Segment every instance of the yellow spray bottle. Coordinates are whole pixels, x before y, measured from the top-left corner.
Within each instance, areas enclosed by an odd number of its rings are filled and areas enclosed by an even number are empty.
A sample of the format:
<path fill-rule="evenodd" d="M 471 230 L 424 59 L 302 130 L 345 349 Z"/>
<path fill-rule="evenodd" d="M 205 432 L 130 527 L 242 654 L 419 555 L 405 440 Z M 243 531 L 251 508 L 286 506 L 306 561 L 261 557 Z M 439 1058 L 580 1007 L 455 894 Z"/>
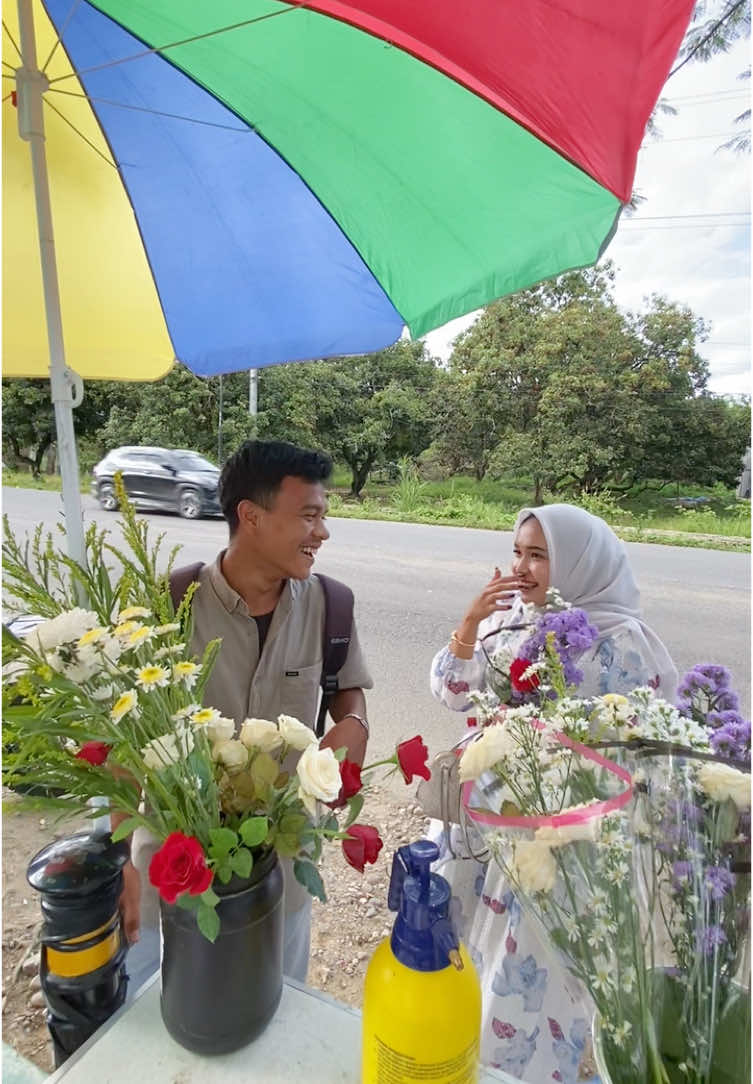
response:
<path fill-rule="evenodd" d="M 466 949 L 460 943 L 449 919 L 450 887 L 445 879 L 429 870 L 439 853 L 437 845 L 425 839 L 399 848 L 394 855 L 387 906 L 398 913 L 391 935 L 378 946 L 366 971 L 363 1010 L 362 1084 L 472 1084 L 477 1080 L 481 1015 L 480 982 Z"/>

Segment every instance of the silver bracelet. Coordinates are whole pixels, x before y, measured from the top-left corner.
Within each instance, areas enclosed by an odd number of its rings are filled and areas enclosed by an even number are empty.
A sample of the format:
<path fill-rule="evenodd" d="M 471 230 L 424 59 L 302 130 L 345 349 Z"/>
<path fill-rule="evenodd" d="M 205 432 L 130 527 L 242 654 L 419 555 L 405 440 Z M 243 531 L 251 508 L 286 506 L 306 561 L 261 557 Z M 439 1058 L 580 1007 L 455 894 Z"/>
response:
<path fill-rule="evenodd" d="M 365 730 L 367 739 L 370 735 L 369 725 L 366 719 L 355 713 L 349 712 L 342 716 L 338 721 L 338 723 L 347 718 L 352 718 L 358 721 Z"/>

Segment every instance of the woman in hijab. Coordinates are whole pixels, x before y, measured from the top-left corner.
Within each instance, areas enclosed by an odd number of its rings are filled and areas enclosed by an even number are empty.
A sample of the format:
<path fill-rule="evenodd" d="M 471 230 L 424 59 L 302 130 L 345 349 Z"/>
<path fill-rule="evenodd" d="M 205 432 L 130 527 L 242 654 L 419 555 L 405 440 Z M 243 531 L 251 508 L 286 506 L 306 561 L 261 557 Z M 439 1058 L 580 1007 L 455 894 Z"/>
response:
<path fill-rule="evenodd" d="M 515 525 L 511 575 L 504 575 L 498 570 L 468 608 L 447 645 L 436 654 L 431 669 L 431 692 L 453 711 L 470 711 L 470 692 L 494 690 L 489 678 L 489 658 L 502 635 L 513 649 L 530 634 L 530 606 L 544 608 L 548 588 L 555 587 L 565 601 L 584 610 L 600 635 L 593 645 L 576 661 L 584 677 L 577 690 L 580 697 L 626 692 L 650 684 L 663 699 L 674 700 L 678 674 L 664 644 L 641 618 L 638 590 L 622 543 L 603 520 L 575 506 L 558 504 L 520 511 Z M 461 829 L 454 829 L 450 842 L 436 823 L 441 855 L 437 870 L 451 882 L 454 915 L 480 974 L 483 996 L 481 1061 L 500 1067 L 517 1079 L 537 1084 L 552 1080 L 575 1084 L 590 1025 L 589 1012 L 580 989 L 522 910 L 497 864 L 484 865 L 470 857 Z"/>
<path fill-rule="evenodd" d="M 498 569 L 481 593 L 471 603 L 447 646 L 438 652 L 431 667 L 431 692 L 452 710 L 470 711 L 468 692 L 486 688 L 487 657 L 496 640 L 494 634 L 508 628 L 513 636 L 518 626 L 521 643 L 531 631 L 522 625 L 524 603 L 544 607 L 548 587 L 555 587 L 567 603 L 584 610 L 599 633 L 599 639 L 578 664 L 585 674 L 577 694 L 582 697 L 624 692 L 649 683 L 664 700 L 674 700 L 678 674 L 664 644 L 641 618 L 638 589 L 622 543 L 602 519 L 572 505 L 556 504 L 520 511 L 514 529 L 512 574 L 503 576 Z"/>

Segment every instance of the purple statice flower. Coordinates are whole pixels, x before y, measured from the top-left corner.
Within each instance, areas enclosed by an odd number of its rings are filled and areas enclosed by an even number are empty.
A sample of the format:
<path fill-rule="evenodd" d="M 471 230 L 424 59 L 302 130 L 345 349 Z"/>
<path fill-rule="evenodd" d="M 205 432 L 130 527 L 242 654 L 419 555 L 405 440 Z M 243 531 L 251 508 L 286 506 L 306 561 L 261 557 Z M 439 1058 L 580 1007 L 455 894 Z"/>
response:
<path fill-rule="evenodd" d="M 698 938 L 698 948 L 706 955 L 711 955 L 716 947 L 720 947 L 728 940 L 723 929 L 715 924 L 704 929 Z"/>
<path fill-rule="evenodd" d="M 698 664 L 685 674 L 678 686 L 678 709 L 687 716 L 694 717 L 700 712 L 704 717 L 712 710 L 737 710 L 737 697 L 731 690 L 731 673 L 725 666 L 710 664 Z"/>
<path fill-rule="evenodd" d="M 598 630 L 590 624 L 586 612 L 578 608 L 572 608 L 568 610 L 546 613 L 538 619 L 534 632 L 520 648 L 519 654 L 533 662 L 544 657 L 545 646 L 548 633 L 554 633 L 555 647 L 563 666 L 565 680 L 568 685 L 578 686 L 583 678 L 582 672 L 575 664 L 575 660 L 585 652 L 598 638 Z"/>
<path fill-rule="evenodd" d="M 672 874 L 673 886 L 678 891 L 683 889 L 690 880 L 692 869 L 690 861 L 678 861 L 673 864 Z"/>
<path fill-rule="evenodd" d="M 724 715 L 730 717 L 734 716 L 717 729 L 713 730 L 710 735 L 710 744 L 715 753 L 723 758 L 750 762 L 751 752 L 751 723 L 733 712 L 725 712 Z"/>
<path fill-rule="evenodd" d="M 737 710 L 728 710 L 718 711 L 714 710 L 709 712 L 705 721 L 707 726 L 716 729 L 723 726 L 728 722 L 737 723 L 743 721 L 741 716 Z"/>
<path fill-rule="evenodd" d="M 730 871 L 723 867 L 708 867 L 705 872 L 705 880 L 707 888 L 710 890 L 711 898 L 717 901 L 722 899 L 735 883 L 736 877 Z"/>

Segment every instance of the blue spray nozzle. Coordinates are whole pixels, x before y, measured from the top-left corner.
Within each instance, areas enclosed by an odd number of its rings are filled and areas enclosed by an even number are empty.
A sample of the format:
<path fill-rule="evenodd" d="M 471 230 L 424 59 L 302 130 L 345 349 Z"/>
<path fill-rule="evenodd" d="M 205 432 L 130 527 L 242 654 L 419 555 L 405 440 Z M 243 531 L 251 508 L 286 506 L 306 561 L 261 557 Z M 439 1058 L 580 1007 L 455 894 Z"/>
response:
<path fill-rule="evenodd" d="M 428 896 L 430 880 L 430 866 L 439 857 L 439 847 L 429 840 L 420 840 L 399 848 L 394 855 L 388 894 L 388 906 L 390 910 L 399 911 L 406 877 L 416 878 L 421 888 Z"/>
<path fill-rule="evenodd" d="M 446 879 L 430 871 L 431 864 L 439 857 L 439 846 L 428 840 L 421 840 L 400 848 L 394 855 L 388 897 L 389 909 L 399 912 L 392 932 L 391 945 L 394 954 L 402 963 L 416 970 L 432 971 L 446 967 L 448 963 L 456 961 L 459 942 L 449 917 L 450 889 Z"/>

